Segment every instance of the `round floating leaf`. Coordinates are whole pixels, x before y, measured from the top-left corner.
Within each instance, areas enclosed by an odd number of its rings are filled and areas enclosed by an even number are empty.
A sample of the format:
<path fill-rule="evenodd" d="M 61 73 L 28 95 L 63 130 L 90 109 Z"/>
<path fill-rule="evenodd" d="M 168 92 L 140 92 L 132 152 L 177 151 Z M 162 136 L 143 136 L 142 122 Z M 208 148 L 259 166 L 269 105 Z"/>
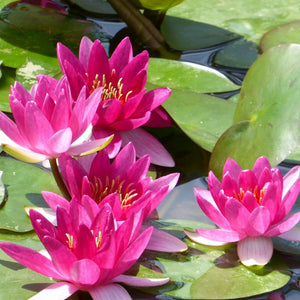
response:
<path fill-rule="evenodd" d="M 41 195 L 41 191 L 45 190 L 60 193 L 51 173 L 37 166 L 24 163 L 11 158 L 0 157 L 0 168 L 3 172 L 2 179 L 7 189 L 8 197 L 6 204 L 0 210 L 0 229 L 5 229 L 18 232 L 23 232 L 32 230 L 31 222 L 24 209 L 24 206 L 36 206 L 47 207 L 47 206 Z"/>
<path fill-rule="evenodd" d="M 30 58 L 28 58 L 24 64 L 21 67 L 17 69 L 16 76 L 16 81 L 20 82 L 27 90 L 30 90 L 31 86 L 35 83 L 37 83 L 36 76 L 40 74 L 45 74 L 54 77 L 61 75 L 61 71 L 57 61 L 57 66 L 48 63 L 45 61 L 41 61 L 36 59 Z"/>
<path fill-rule="evenodd" d="M 11 111 L 9 103 L 10 86 L 14 84 L 15 80 L 15 69 L 8 68 L 4 67 L 2 67 L 2 76 L 0 79 L 0 110 L 2 111 L 9 112 Z"/>
<path fill-rule="evenodd" d="M 224 66 L 234 68 L 249 68 L 252 64 L 259 56 L 257 45 L 251 41 L 247 41 L 243 39 L 241 39 L 228 44 L 225 48 L 224 48 L 218 52 L 214 59 L 214 63 Z"/>
<path fill-rule="evenodd" d="M 247 74 L 242 86 L 240 97 L 236 110 L 234 120 L 235 124 L 231 127 L 221 136 L 214 149 L 211 156 L 210 167 L 218 177 L 221 177 L 223 167 L 225 162 L 228 157 L 235 159 L 243 168 L 251 168 L 258 157 L 263 155 L 267 156 L 271 164 L 275 166 L 289 155 L 296 147 L 300 141 L 300 109 L 299 105 L 300 89 L 300 45 L 283 45 L 273 48 L 266 52 L 252 65 Z"/>
<path fill-rule="evenodd" d="M 270 0 L 266 1 L 254 0 L 242 0 L 244 1 L 228 0 L 224 1 L 216 0 L 204 1 L 186 0 L 183 3 L 168 10 L 167 15 L 175 17 L 182 18 L 213 25 L 243 36 L 249 40 L 257 42 L 265 32 L 276 26 L 292 21 L 299 20 L 300 2 L 297 0 Z"/>
<path fill-rule="evenodd" d="M 9 43 L 33 52 L 36 52 L 45 55 L 56 56 L 56 46 L 57 42 L 61 42 L 76 52 L 83 34 L 93 39 L 98 38 L 106 42 L 107 38 L 103 34 L 100 27 L 93 22 L 77 19 L 68 15 L 64 11 L 41 7 L 19 2 L 15 2 L 5 7 L 0 13 L 0 37 Z"/>
<path fill-rule="evenodd" d="M 197 144 L 208 151 L 212 151 L 217 141 L 224 131 L 232 125 L 234 113 L 236 107 L 235 103 L 211 96 L 187 91 L 173 90 L 169 99 L 163 105 L 163 106 L 181 129 Z"/>
<path fill-rule="evenodd" d="M 183 51 L 186 50 L 192 50 L 205 48 L 213 46 L 229 41 L 236 39 L 239 37 L 238 35 L 229 31 L 209 24 L 197 22 L 191 20 L 174 17 L 170 16 L 166 16 L 163 22 L 161 27 L 161 31 L 165 38 L 169 46 L 174 49 Z"/>
<path fill-rule="evenodd" d="M 184 1 L 185 0 L 129 0 L 132 2 L 138 7 L 140 8 L 144 8 L 152 10 L 155 10 L 166 11 L 172 7 L 178 5 Z"/>
<path fill-rule="evenodd" d="M 273 29 L 264 34 L 260 42 L 260 48 L 261 48 L 263 52 L 272 47 L 277 46 L 281 44 L 288 43 L 295 43 L 300 44 L 300 21 L 297 21 L 289 23 L 276 27 Z"/>
<path fill-rule="evenodd" d="M 115 10 L 113 9 L 109 3 L 105 0 L 69 0 L 70 2 L 75 4 L 79 6 L 81 8 L 87 11 L 100 14 L 116 14 Z"/>
<path fill-rule="evenodd" d="M 234 84 L 226 77 L 221 73 L 211 68 L 192 63 L 165 59 L 151 58 L 149 63 L 148 72 L 148 83 L 155 84 L 161 86 L 167 86 L 173 89 L 179 89 L 188 90 L 201 93 L 207 93 L 231 91 L 239 88 L 240 87 Z"/>
<path fill-rule="evenodd" d="M 41 290 L 50 284 L 56 283 L 55 281 L 45 276 L 39 274 L 21 265 L 12 259 L 8 256 L 2 251 L 0 251 L 0 274 L 1 278 L 0 283 L 0 299 L 6 299 L 8 295 L 13 299 L 27 299 L 33 296 L 37 292 Z M 31 232 L 26 234 L 0 233 L 0 240 L 10 242 L 34 249 L 39 250 L 44 248 L 39 241 L 35 233 Z"/>
<path fill-rule="evenodd" d="M 47 56 L 37 53 L 29 51 L 11 44 L 4 40 L 0 38 L 0 56 L 3 61 L 3 64 L 8 67 L 15 68 L 21 67 L 26 61 L 28 59 L 35 59 L 52 66 L 50 67 L 58 66 L 58 62 L 57 57 L 51 57 Z"/>

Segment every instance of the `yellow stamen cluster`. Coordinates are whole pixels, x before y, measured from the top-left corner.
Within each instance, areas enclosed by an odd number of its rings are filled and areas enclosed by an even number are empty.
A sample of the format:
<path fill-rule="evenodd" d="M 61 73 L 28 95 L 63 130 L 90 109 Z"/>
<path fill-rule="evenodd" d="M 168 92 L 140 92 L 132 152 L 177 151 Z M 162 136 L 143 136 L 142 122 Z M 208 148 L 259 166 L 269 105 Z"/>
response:
<path fill-rule="evenodd" d="M 105 74 L 103 74 L 102 78 L 102 82 L 99 78 L 99 74 L 96 74 L 96 75 L 90 87 L 90 94 L 95 90 L 100 87 L 103 87 L 102 95 L 101 97 L 101 101 L 104 101 L 110 99 L 118 99 L 122 104 L 127 103 L 129 95 L 133 92 L 131 91 L 127 92 L 124 96 L 123 92 L 123 86 L 124 86 L 122 82 L 123 78 L 119 78 L 119 79 L 116 85 L 111 81 L 107 82 L 107 80 L 105 76 Z M 112 71 L 111 77 L 112 79 L 116 77 L 114 68 Z M 89 85 L 90 80 L 88 75 L 86 72 L 87 80 L 87 84 Z"/>
<path fill-rule="evenodd" d="M 134 198 L 138 195 L 135 189 L 132 189 L 133 183 L 131 183 L 124 187 L 125 181 L 126 180 L 120 181 L 120 176 L 118 176 L 110 181 L 110 177 L 106 176 L 105 181 L 104 183 L 100 178 L 96 177 L 94 179 L 94 183 L 91 183 L 91 187 L 93 192 L 95 201 L 99 204 L 101 202 L 103 198 L 110 194 L 115 193 L 119 193 L 122 208 L 125 209 L 131 206 L 132 203 Z"/>
<path fill-rule="evenodd" d="M 74 239 L 73 235 L 71 235 L 68 233 L 65 234 L 67 238 L 66 243 L 69 249 L 73 251 L 74 249 Z M 102 240 L 102 234 L 100 230 L 97 237 L 95 237 L 95 242 L 97 249 L 100 249 Z M 93 229 L 92 231 L 91 229 L 91 233 L 94 235 Z"/>

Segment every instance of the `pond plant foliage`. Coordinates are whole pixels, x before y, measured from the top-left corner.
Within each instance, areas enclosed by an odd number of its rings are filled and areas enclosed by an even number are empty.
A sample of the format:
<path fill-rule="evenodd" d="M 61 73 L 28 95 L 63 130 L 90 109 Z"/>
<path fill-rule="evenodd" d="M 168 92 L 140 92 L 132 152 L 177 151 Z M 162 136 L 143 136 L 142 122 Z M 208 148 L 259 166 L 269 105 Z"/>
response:
<path fill-rule="evenodd" d="M 154 299 L 158 296 L 174 299 L 232 299 L 256 296 L 262 299 L 288 298 L 288 289 L 296 289 L 299 278 L 294 272 L 300 253 L 299 204 L 297 199 L 300 191 L 299 151 L 300 133 L 300 89 L 299 0 L 246 1 L 240 3 L 234 1 L 152 0 L 67 0 L 5 0 L 0 2 L 0 193 L 0 299 L 6 299 L 8 294 L 15 299 Z M 194 196 L 178 196 L 192 180 L 201 177 L 193 186 Z M 191 219 L 190 202 L 199 202 L 199 217 Z M 177 200 L 184 209 L 176 210 L 176 218 L 169 218 L 168 213 Z M 161 216 L 163 204 L 168 207 Z"/>

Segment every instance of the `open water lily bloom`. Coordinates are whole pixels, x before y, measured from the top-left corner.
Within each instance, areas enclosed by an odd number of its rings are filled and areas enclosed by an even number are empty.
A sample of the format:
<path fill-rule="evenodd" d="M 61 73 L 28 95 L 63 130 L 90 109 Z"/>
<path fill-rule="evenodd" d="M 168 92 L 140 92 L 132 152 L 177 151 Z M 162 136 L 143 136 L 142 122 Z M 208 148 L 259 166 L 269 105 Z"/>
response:
<path fill-rule="evenodd" d="M 201 188 L 195 188 L 194 190 L 199 206 L 203 211 L 220 229 L 197 229 L 195 233 L 186 231 L 187 235 L 193 240 L 200 243 L 210 245 L 220 245 L 232 242 L 237 242 L 237 249 L 239 258 L 242 263 L 248 266 L 255 265 L 265 265 L 271 259 L 273 251 L 273 246 L 271 237 L 278 236 L 287 240 L 300 241 L 299 231 L 294 226 L 300 221 L 300 212 L 288 215 L 298 196 L 300 189 L 300 166 L 292 168 L 283 178 L 280 169 L 271 167 L 266 157 L 261 157 L 257 159 L 252 170 L 242 170 L 238 164 L 232 159 L 228 159 L 224 166 L 222 183 L 219 181 L 212 172 L 209 173 L 208 180 L 209 191 Z"/>
<path fill-rule="evenodd" d="M 108 137 L 102 139 L 86 141 L 84 139 L 98 106 L 98 98 L 101 94 L 101 89 L 97 90 L 87 98 L 84 86 L 79 92 L 77 98 L 73 99 L 70 91 L 70 87 L 66 77 L 64 75 L 59 81 L 48 76 L 38 76 L 38 83 L 33 86 L 29 93 L 18 81 L 11 89 L 11 93 L 9 97 L 10 105 L 15 122 L 8 118 L 4 113 L 0 112 L 0 140 L 3 150 L 21 160 L 29 162 L 37 162 L 56 157 L 63 153 L 68 153 L 71 155 L 78 155 L 82 154 L 105 145 L 109 141 Z"/>
<path fill-rule="evenodd" d="M 168 88 L 161 88 L 152 90 L 146 93 L 145 85 L 147 77 L 147 69 L 149 58 L 148 52 L 144 51 L 134 57 L 131 44 L 129 38 L 123 39 L 113 53 L 109 60 L 105 50 L 99 39 L 93 42 L 85 36 L 81 41 L 78 59 L 64 44 L 58 43 L 57 50 L 58 59 L 63 73 L 67 76 L 70 83 L 73 96 L 77 97 L 83 86 L 87 86 L 87 92 L 90 94 L 99 87 L 103 88 L 102 95 L 98 97 L 99 104 L 97 112 L 93 122 L 94 129 L 93 133 L 96 138 L 102 138 L 114 134 L 114 139 L 108 147 L 111 159 L 117 154 L 122 144 L 124 145 L 131 141 L 135 146 L 138 156 L 140 157 L 146 154 L 150 155 L 152 163 L 167 166 L 174 166 L 174 161 L 170 155 L 159 141 L 139 126 L 162 127 L 170 126 L 172 123 L 170 118 L 166 112 L 159 107 L 169 97 L 171 90 Z"/>
<path fill-rule="evenodd" d="M 149 218 L 156 208 L 163 200 L 167 193 L 174 188 L 179 178 L 179 173 L 174 173 L 154 180 L 146 175 L 149 169 L 150 161 L 149 156 L 144 156 L 136 161 L 136 153 L 133 145 L 129 142 L 119 153 L 111 163 L 105 149 L 94 155 L 87 155 L 76 160 L 69 156 L 64 155 L 59 158 L 59 163 L 62 174 L 73 200 L 82 201 L 84 195 L 88 195 L 99 207 L 109 204 L 112 208 L 116 219 L 121 222 L 142 211 L 142 220 Z M 171 252 L 184 251 L 188 248 L 185 243 L 171 235 L 158 229 L 154 229 L 149 243 L 147 249 Z M 68 208 L 70 204 L 67 200 L 54 193 L 46 191 L 42 193 L 45 200 L 54 212 L 58 206 Z"/>
<path fill-rule="evenodd" d="M 112 211 L 108 204 L 100 208 L 96 207 L 90 212 L 77 202 L 73 200 L 69 212 L 62 208 L 57 208 L 57 227 L 53 226 L 50 222 L 37 212 L 33 210 L 30 211 L 30 217 L 33 227 L 47 251 L 40 252 L 18 245 L 6 242 L 1 242 L 0 247 L 5 253 L 23 265 L 41 274 L 55 279 L 59 281 L 49 286 L 30 299 L 65 299 L 79 290 L 87 291 L 95 300 L 132 299 L 125 288 L 118 283 L 123 283 L 133 286 L 153 286 L 165 284 L 170 278 L 140 278 L 124 274 L 137 260 L 143 252 L 150 238 L 152 231 L 151 226 L 140 234 L 141 214 L 137 214 L 116 227 Z"/>

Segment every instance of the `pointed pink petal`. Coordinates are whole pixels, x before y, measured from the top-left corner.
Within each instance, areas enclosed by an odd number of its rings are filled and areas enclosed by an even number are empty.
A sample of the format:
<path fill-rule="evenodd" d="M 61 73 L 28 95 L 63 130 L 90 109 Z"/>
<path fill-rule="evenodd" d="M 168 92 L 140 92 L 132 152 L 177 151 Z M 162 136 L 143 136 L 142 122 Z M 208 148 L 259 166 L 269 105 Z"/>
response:
<path fill-rule="evenodd" d="M 151 112 L 151 116 L 149 120 L 144 124 L 144 126 L 149 127 L 160 127 L 158 128 L 169 127 L 173 125 L 173 123 L 172 118 L 169 116 L 167 112 L 165 112 L 163 108 L 159 107 L 157 108 Z"/>
<path fill-rule="evenodd" d="M 215 224 L 222 228 L 227 229 L 231 229 L 230 223 L 228 221 L 225 217 L 216 206 L 216 205 L 213 198 L 212 199 L 211 193 L 207 190 L 200 188 L 194 188 L 194 193 L 196 197 L 198 204 L 207 217 L 212 220 Z"/>
<path fill-rule="evenodd" d="M 284 240 L 295 241 L 300 241 L 300 228 L 298 227 L 293 227 L 292 229 L 278 236 L 281 238 L 286 239 Z"/>
<path fill-rule="evenodd" d="M 129 37 L 125 37 L 118 45 L 111 56 L 109 61 L 110 67 L 111 70 L 115 69 L 117 77 L 120 73 L 132 59 L 133 57 L 133 53 L 131 43 Z"/>
<path fill-rule="evenodd" d="M 71 276 L 73 281 L 80 285 L 85 286 L 85 285 L 90 286 L 95 284 L 99 278 L 100 274 L 100 270 L 98 265 L 96 263 L 89 259 L 83 259 L 75 262 L 72 267 L 70 271 Z"/>
<path fill-rule="evenodd" d="M 104 148 L 109 144 L 113 137 L 114 136 L 111 136 L 106 138 L 89 141 L 83 142 L 82 144 L 76 145 L 71 145 L 71 146 L 67 152 L 69 155 L 73 156 L 77 156 L 86 155 L 100 150 Z"/>
<path fill-rule="evenodd" d="M 125 132 L 120 132 L 122 139 L 122 144 L 125 145 L 131 141 L 135 148 L 137 156 L 141 157 L 147 154 L 150 155 L 151 161 L 154 164 L 170 167 L 174 166 L 174 160 L 161 143 L 155 138 L 150 134 L 144 130 L 140 128 L 135 128 L 137 129 Z"/>
<path fill-rule="evenodd" d="M 58 205 L 59 206 L 63 208 L 67 211 L 69 211 L 69 201 L 64 198 L 61 196 L 55 193 L 47 191 L 41 191 L 42 195 L 47 204 L 48 204 L 53 211 L 56 211 Z"/>
<path fill-rule="evenodd" d="M 252 170 L 243 170 L 240 174 L 238 184 L 239 188 L 241 188 L 245 191 L 249 190 L 251 191 L 255 190 L 254 189 L 257 185 L 258 184 L 257 179 Z"/>
<path fill-rule="evenodd" d="M 248 191 L 244 194 L 243 201 L 243 205 L 247 208 L 249 212 L 251 212 L 260 205 L 258 203 L 252 192 Z"/>
<path fill-rule="evenodd" d="M 29 299 L 30 300 L 47 300 L 51 299 L 60 300 L 64 300 L 79 290 L 79 287 L 76 286 L 71 283 L 65 282 L 58 282 L 56 283 L 51 285 L 47 287 L 37 294 Z"/>
<path fill-rule="evenodd" d="M 81 40 L 80 44 L 79 53 L 79 60 L 85 70 L 89 69 L 88 68 L 89 57 L 91 49 L 93 45 L 93 43 L 88 37 L 84 36 Z"/>
<path fill-rule="evenodd" d="M 38 252 L 28 248 L 18 245 L 6 242 L 0 242 L 0 248 L 9 256 L 15 260 L 19 263 L 32 270 L 45 276 L 63 280 L 65 278 L 60 274 L 58 273 L 51 260 L 50 260 L 43 255 Z"/>
<path fill-rule="evenodd" d="M 221 242 L 208 239 L 201 236 L 195 232 L 190 231 L 186 230 L 184 230 L 185 234 L 193 241 L 200 244 L 212 246 L 221 246 L 227 244 L 227 242 Z"/>
<path fill-rule="evenodd" d="M 265 234 L 265 236 L 270 236 L 268 237 L 275 236 L 276 236 L 286 232 L 292 229 L 300 220 L 300 212 L 293 214 L 283 220 L 279 223 L 273 225 Z"/>
<path fill-rule="evenodd" d="M 232 197 L 237 198 L 240 192 L 240 186 L 239 188 L 238 181 L 234 178 L 233 178 L 231 173 L 227 172 L 228 173 L 224 174 L 222 181 L 222 188 L 224 192 L 224 194 L 228 197 Z"/>
<path fill-rule="evenodd" d="M 66 152 L 70 148 L 72 137 L 72 132 L 70 128 L 66 128 L 59 131 L 55 133 L 52 137 L 48 139 L 47 147 L 45 147 L 49 154 L 53 152 L 53 156 Z"/>
<path fill-rule="evenodd" d="M 127 275 L 120 275 L 114 278 L 114 282 L 119 282 L 124 283 L 130 286 L 142 287 L 146 287 L 157 286 L 165 284 L 168 282 L 169 282 L 170 278 L 145 278 Z"/>
<path fill-rule="evenodd" d="M 233 160 L 234 159 L 228 158 L 224 165 L 223 172 L 223 178 L 226 173 L 227 173 L 231 174 L 232 178 L 237 182 L 238 182 L 239 175 L 242 170 L 238 163 Z"/>
<path fill-rule="evenodd" d="M 269 210 L 266 207 L 262 206 L 258 206 L 258 207 L 254 209 L 252 213 L 250 215 L 247 221 L 247 225 L 246 229 L 247 235 L 252 236 L 264 235 L 264 234 L 270 226 L 271 218 Z"/>
<path fill-rule="evenodd" d="M 247 221 L 250 215 L 249 211 L 245 207 L 241 202 L 234 198 L 229 198 L 226 203 L 225 208 L 225 216 L 228 221 L 229 222 L 232 229 L 240 232 L 244 231 L 247 225 Z"/>
<path fill-rule="evenodd" d="M 89 294 L 92 296 L 93 300 L 114 300 L 118 299 L 127 300 L 132 300 L 131 296 L 128 293 L 125 288 L 118 284 L 114 284 L 112 283 L 110 284 L 100 285 L 96 287 L 92 288 L 88 290 Z"/>
<path fill-rule="evenodd" d="M 263 156 L 257 159 L 252 169 L 257 178 L 259 178 L 261 173 L 262 173 L 265 168 L 270 169 L 271 169 L 271 166 L 267 158 Z"/>
<path fill-rule="evenodd" d="M 180 174 L 178 173 L 171 173 L 171 174 L 164 176 L 158 178 L 150 182 L 147 189 L 153 191 L 165 186 L 168 186 L 168 192 L 172 190 L 176 185 L 178 181 Z"/>
<path fill-rule="evenodd" d="M 196 233 L 205 238 L 206 239 L 218 242 L 223 242 L 227 243 L 232 242 L 236 242 L 246 237 L 246 234 L 237 232 L 236 231 L 220 229 L 196 229 Z"/>
<path fill-rule="evenodd" d="M 265 185 L 263 198 L 261 204 L 262 206 L 267 208 L 268 209 L 270 214 L 270 218 L 271 222 L 274 220 L 280 205 L 281 199 L 276 199 L 277 195 L 277 190 L 275 184 L 271 183 L 268 183 Z"/>
<path fill-rule="evenodd" d="M 150 250 L 165 252 L 182 252 L 187 250 L 187 245 L 179 239 L 170 234 L 167 233 L 161 230 L 154 228 L 151 237 L 147 246 L 147 249 Z"/>
<path fill-rule="evenodd" d="M 260 236 L 255 237 L 248 237 L 238 242 L 237 246 L 237 250 L 239 258 L 242 263 L 247 266 L 259 265 L 263 265 L 267 264 L 270 260 L 272 256 L 273 252 L 273 245 L 272 240 L 268 237 Z"/>

